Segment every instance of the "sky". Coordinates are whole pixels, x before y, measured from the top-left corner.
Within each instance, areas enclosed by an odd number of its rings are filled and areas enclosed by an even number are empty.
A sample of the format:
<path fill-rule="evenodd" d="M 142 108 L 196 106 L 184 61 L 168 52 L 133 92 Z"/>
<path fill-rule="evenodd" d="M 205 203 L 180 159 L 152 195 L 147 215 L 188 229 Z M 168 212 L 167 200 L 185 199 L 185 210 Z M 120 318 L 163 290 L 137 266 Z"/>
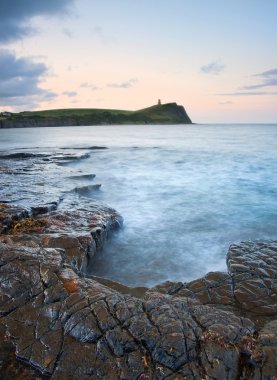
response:
<path fill-rule="evenodd" d="M 156 104 L 160 98 L 162 103 L 175 102 L 184 106 L 192 121 L 199 123 L 277 123 L 277 0 L 91 0 L 0 0 L 0 110 L 14 111 L 68 108 L 107 108 L 133 110 L 144 108 Z"/>

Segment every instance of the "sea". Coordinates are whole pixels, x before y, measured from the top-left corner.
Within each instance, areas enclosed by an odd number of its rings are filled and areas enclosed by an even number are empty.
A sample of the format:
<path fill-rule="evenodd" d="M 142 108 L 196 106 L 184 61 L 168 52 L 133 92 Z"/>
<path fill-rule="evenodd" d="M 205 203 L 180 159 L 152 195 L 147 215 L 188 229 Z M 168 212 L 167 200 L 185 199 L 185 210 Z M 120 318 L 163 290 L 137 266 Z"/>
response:
<path fill-rule="evenodd" d="M 64 152 L 64 147 L 81 153 L 88 152 L 84 159 L 69 162 L 66 169 L 59 176 L 59 186 L 52 186 L 51 192 L 67 191 L 70 186 L 81 189 L 79 197 L 86 198 L 87 202 L 102 202 L 114 208 L 124 217 L 124 226 L 112 235 L 102 251 L 98 253 L 87 269 L 89 274 L 106 278 L 130 286 L 154 286 L 167 280 L 187 282 L 200 277 L 211 271 L 226 271 L 226 255 L 230 244 L 251 240 L 273 240 L 277 238 L 277 125 L 262 124 L 236 125 L 218 124 L 196 125 L 128 125 L 9 129 L 0 129 L 0 152 Z M 51 184 L 53 173 L 47 169 L 40 173 L 46 183 Z M 72 173 L 83 173 L 79 180 L 68 177 L 68 167 Z M 91 184 L 101 184 L 100 189 L 88 186 Z M 95 146 L 109 149 L 88 149 Z"/>

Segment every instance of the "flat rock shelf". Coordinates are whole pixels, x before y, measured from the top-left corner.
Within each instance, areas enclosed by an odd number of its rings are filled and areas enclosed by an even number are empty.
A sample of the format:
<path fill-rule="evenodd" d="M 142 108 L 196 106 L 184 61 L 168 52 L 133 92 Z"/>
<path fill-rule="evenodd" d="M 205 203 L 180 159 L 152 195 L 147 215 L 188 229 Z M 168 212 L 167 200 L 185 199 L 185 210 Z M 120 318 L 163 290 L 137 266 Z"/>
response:
<path fill-rule="evenodd" d="M 10 204 L 1 204 L 0 216 L 1 224 L 0 247 L 0 323 L 2 335 L 2 348 L 11 351 L 10 343 L 14 345 L 16 358 L 27 363 L 40 372 L 42 376 L 54 379 L 261 379 L 273 379 L 277 372 L 277 306 L 277 275 L 277 242 L 245 242 L 231 246 L 227 255 L 228 273 L 213 272 L 200 279 L 187 283 L 166 282 L 151 289 L 144 289 L 134 295 L 134 290 L 121 285 L 107 286 L 94 278 L 83 275 L 89 259 L 101 248 L 111 232 L 122 224 L 122 218 L 116 211 L 106 206 L 93 204 L 79 205 L 74 209 L 54 204 L 43 205 L 28 209 Z M 31 378 L 39 378 L 29 369 L 25 369 Z M 2 372 L 5 377 L 5 367 L 2 362 Z M 13 373 L 15 379 L 21 376 Z"/>
<path fill-rule="evenodd" d="M 2 183 L 0 190 L 0 287 L 0 379 L 109 379 L 179 379 L 229 379 L 276 379 L 277 369 L 277 259 L 277 241 L 258 242 L 244 242 L 231 246 L 227 254 L 227 272 L 211 272 L 199 279 L 189 282 L 166 282 L 149 289 L 143 287 L 133 288 L 105 279 L 87 275 L 86 270 L 96 253 L 101 251 L 112 232 L 121 227 L 124 220 L 117 211 L 99 202 L 94 202 L 89 198 L 79 196 L 80 191 L 97 191 L 101 184 L 91 184 L 72 188 L 72 181 L 66 182 L 66 177 L 74 180 L 81 177 L 90 181 L 96 176 L 92 173 L 84 173 L 73 169 L 75 160 L 84 160 L 98 147 L 91 147 L 82 152 L 68 151 L 48 152 L 9 152 L 0 154 Z M 46 171 L 50 180 L 45 180 Z"/>

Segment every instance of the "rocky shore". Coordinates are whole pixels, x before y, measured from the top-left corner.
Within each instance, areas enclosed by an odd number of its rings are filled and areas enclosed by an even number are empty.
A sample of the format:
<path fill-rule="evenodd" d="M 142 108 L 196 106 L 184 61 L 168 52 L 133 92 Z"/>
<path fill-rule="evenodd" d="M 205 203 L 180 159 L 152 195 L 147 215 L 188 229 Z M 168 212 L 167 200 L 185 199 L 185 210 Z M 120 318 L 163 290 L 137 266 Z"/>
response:
<path fill-rule="evenodd" d="M 277 242 L 265 243 L 243 243 L 231 246 L 227 256 L 228 273 L 209 273 L 204 278 L 188 283 L 166 283 L 149 290 L 140 298 L 110 288 L 83 274 L 87 261 L 100 249 L 109 232 L 120 226 L 122 219 L 115 211 L 109 208 L 92 205 L 78 213 L 54 210 L 32 217 L 26 209 L 1 205 L 1 241 L 0 274 L 1 294 L 0 303 L 1 325 L 5 327 L 5 335 L 15 346 L 17 358 L 23 360 L 54 379 L 80 378 L 85 379 L 239 379 L 273 379 L 276 374 L 277 340 L 276 297 Z"/>
<path fill-rule="evenodd" d="M 51 199 L 51 192 L 42 198 L 48 201 L 43 203 L 36 188 L 29 185 L 28 191 L 37 196 L 36 201 L 28 207 L 29 197 L 18 204 L 12 202 L 0 203 L 0 378 L 29 379 L 47 378 L 56 379 L 201 379 L 277 379 L 277 242 L 245 242 L 231 246 L 227 255 L 228 273 L 212 272 L 201 278 L 188 283 L 167 282 L 150 289 L 131 289 L 122 285 L 91 277 L 85 274 L 88 263 L 101 248 L 112 232 L 121 226 L 122 218 L 116 211 L 109 207 L 78 198 L 76 192 L 69 192 L 59 200 Z M 72 160 L 74 156 L 58 158 L 54 155 L 48 156 L 23 158 L 32 161 L 32 168 L 36 174 L 43 161 L 53 171 L 52 162 Z M 2 166 L 2 174 L 13 181 L 15 177 L 20 178 L 24 164 L 13 164 L 13 175 L 7 161 L 6 167 Z M 10 181 L 3 190 L 2 195 L 14 197 Z M 18 362 L 25 362 L 30 368 Z"/>

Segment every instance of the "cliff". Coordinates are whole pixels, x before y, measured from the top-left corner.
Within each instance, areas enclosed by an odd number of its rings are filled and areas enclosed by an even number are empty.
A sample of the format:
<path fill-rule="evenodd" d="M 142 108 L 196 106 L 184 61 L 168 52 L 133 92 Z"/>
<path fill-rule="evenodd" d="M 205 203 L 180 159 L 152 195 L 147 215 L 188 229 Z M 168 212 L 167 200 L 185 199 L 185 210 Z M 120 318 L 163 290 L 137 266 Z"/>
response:
<path fill-rule="evenodd" d="M 136 124 L 190 124 L 192 123 L 183 106 L 178 105 L 175 103 L 169 103 L 162 105 L 158 105 L 135 111 L 100 109 L 65 109 L 15 113 L 10 116 L 0 118 L 0 128 L 19 128 L 36 127 L 69 126 L 96 125 Z"/>

